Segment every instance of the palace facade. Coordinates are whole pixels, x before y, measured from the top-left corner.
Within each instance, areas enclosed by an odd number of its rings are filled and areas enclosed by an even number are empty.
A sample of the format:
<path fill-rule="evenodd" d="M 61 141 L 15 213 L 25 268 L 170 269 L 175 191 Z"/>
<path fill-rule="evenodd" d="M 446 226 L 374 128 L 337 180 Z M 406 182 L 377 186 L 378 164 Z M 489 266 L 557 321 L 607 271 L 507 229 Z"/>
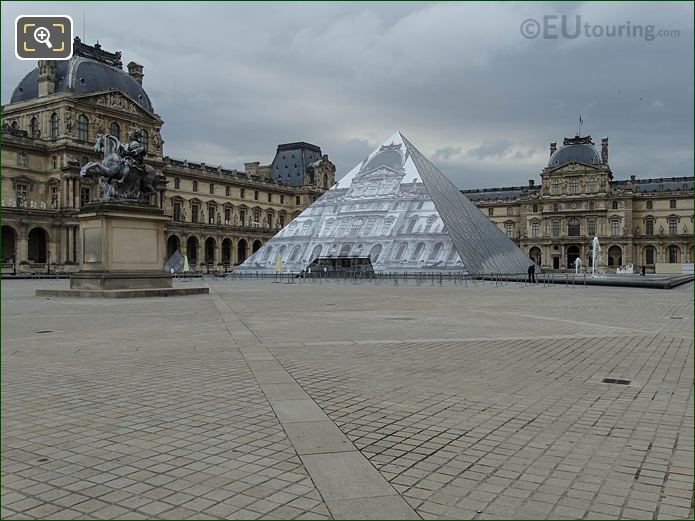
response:
<path fill-rule="evenodd" d="M 602 138 L 600 152 L 589 135 L 564 139 L 561 148 L 555 142 L 550 144 L 548 163 L 540 173 L 540 185 L 529 179 L 527 186 L 466 190 L 462 191 L 537 263 L 545 270 L 574 269 L 575 258 L 579 258 L 584 266 L 591 266 L 591 243 L 596 235 L 602 246 L 603 260 L 610 272 L 631 263 L 637 272 L 642 265 L 649 272 L 654 271 L 657 264 L 693 263 L 693 177 L 641 178 L 631 175 L 628 179 L 615 180 L 609 164 L 608 138 Z"/>
<path fill-rule="evenodd" d="M 78 269 L 80 254 L 77 216 L 81 207 L 99 197 L 97 183 L 80 178 L 79 170 L 86 162 L 101 160 L 101 153 L 92 149 L 97 134 L 111 134 L 124 140 L 130 127 L 141 127 L 147 148 L 146 161 L 164 176 L 166 185 L 156 202 L 171 219 L 166 229 L 167 257 L 178 249 L 187 254 L 190 264 L 229 267 L 240 263 L 335 183 L 335 167 L 317 146 L 302 142 L 279 145 L 272 164 L 246 163 L 243 171 L 165 156 L 161 131 L 164 121 L 155 111 L 143 85 L 143 67 L 131 61 L 124 71 L 120 53 L 104 51 L 99 44 L 90 47 L 76 38 L 73 58 L 65 61 L 43 61 L 20 82 L 7 105 L 3 106 L 2 131 L 2 260 L 4 272 L 71 271 Z"/>
<path fill-rule="evenodd" d="M 177 250 L 187 255 L 192 266 L 232 267 L 244 261 L 335 183 L 335 167 L 317 146 L 302 142 L 279 145 L 272 163 L 246 162 L 242 171 L 164 156 L 163 119 L 156 113 L 143 86 L 143 66 L 130 61 L 125 72 L 120 54 L 85 44 L 76 37 L 74 55 L 70 60 L 54 62 L 41 61 L 17 86 L 8 105 L 3 106 L 2 133 L 2 271 L 74 271 L 79 267 L 80 248 L 77 216 L 81 207 L 100 196 L 95 182 L 79 178 L 81 165 L 101 158 L 92 146 L 99 132 L 125 138 L 129 127 L 141 127 L 147 147 L 146 161 L 165 177 L 157 203 L 171 219 L 166 228 L 167 258 Z M 586 267 L 591 264 L 591 241 L 598 235 L 609 271 L 628 264 L 653 270 L 658 263 L 693 263 L 693 177 L 614 179 L 608 160 L 608 139 L 604 137 L 598 150 L 590 136 L 564 138 L 562 146 L 551 143 L 548 164 L 540 173 L 540 184 L 531 179 L 527 185 L 462 191 L 545 271 L 570 269 L 578 257 Z"/>

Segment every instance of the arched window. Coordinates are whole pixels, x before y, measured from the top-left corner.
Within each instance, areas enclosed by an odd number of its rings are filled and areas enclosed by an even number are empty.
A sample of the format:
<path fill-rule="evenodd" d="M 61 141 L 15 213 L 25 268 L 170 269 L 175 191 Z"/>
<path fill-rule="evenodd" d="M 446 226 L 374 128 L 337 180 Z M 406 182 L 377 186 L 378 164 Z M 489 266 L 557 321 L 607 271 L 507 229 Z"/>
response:
<path fill-rule="evenodd" d="M 589 178 L 587 182 L 587 191 L 590 192 L 595 192 L 596 190 L 596 179 L 594 178 Z"/>
<path fill-rule="evenodd" d="M 655 248 L 652 246 L 647 246 L 645 249 L 645 264 L 652 265 L 655 263 Z"/>
<path fill-rule="evenodd" d="M 16 120 L 11 122 L 11 129 L 16 130 L 19 128 L 18 123 Z"/>
<path fill-rule="evenodd" d="M 618 246 L 611 246 L 608 250 L 608 266 L 613 267 L 622 266 L 622 249 Z"/>
<path fill-rule="evenodd" d="M 115 122 L 111 122 L 110 127 L 110 135 L 120 140 L 120 126 Z"/>
<path fill-rule="evenodd" d="M 552 181 L 551 186 L 551 194 L 554 195 L 560 195 L 561 191 L 560 182 L 558 179 L 556 179 Z"/>
<path fill-rule="evenodd" d="M 38 137 L 38 122 L 36 117 L 32 117 L 30 121 L 30 135 L 33 137 Z"/>
<path fill-rule="evenodd" d="M 668 262 L 671 263 L 679 263 L 680 251 L 679 247 L 675 245 L 672 245 L 668 247 Z"/>
<path fill-rule="evenodd" d="M 534 213 L 538 213 L 538 205 L 536 204 L 535 203 L 532 207 L 532 212 Z"/>
<path fill-rule="evenodd" d="M 569 182 L 569 188 L 570 194 L 578 194 L 579 192 L 579 179 L 577 178 L 571 178 Z"/>
<path fill-rule="evenodd" d="M 361 218 L 356 218 L 352 223 L 350 227 L 349 236 L 358 236 L 363 225 L 365 221 Z"/>
<path fill-rule="evenodd" d="M 77 139 L 81 141 L 88 141 L 88 134 L 89 120 L 84 114 L 80 114 L 77 119 Z"/>
<path fill-rule="evenodd" d="M 579 236 L 580 234 L 580 223 L 579 219 L 575 218 L 570 218 L 568 221 L 568 236 Z"/>
<path fill-rule="evenodd" d="M 529 252 L 529 256 L 531 260 L 533 260 L 534 263 L 539 266 L 541 265 L 542 254 L 540 248 L 536 247 L 532 247 Z"/>
<path fill-rule="evenodd" d="M 51 139 L 55 141 L 58 137 L 59 133 L 59 121 L 58 114 L 54 112 L 51 116 L 50 118 L 51 130 Z"/>

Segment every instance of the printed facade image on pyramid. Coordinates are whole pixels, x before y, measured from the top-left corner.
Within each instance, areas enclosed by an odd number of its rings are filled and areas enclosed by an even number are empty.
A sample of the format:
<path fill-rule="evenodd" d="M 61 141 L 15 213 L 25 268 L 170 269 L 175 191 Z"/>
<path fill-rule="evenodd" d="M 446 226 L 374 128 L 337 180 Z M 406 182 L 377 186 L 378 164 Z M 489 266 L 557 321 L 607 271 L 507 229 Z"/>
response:
<path fill-rule="evenodd" d="M 341 259 L 364 259 L 376 272 L 423 272 L 464 271 L 472 274 L 489 273 L 516 274 L 525 273 L 532 262 L 524 253 L 400 133 L 396 133 L 236 269 L 271 274 L 277 271 L 298 273 L 312 266 L 321 266 L 321 261 L 334 262 Z"/>

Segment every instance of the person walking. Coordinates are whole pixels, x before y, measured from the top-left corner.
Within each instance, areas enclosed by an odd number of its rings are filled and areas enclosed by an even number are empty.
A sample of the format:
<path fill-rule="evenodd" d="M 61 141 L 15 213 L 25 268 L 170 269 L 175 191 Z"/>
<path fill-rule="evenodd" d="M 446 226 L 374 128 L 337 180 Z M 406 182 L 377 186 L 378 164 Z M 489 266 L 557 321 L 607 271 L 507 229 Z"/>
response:
<path fill-rule="evenodd" d="M 527 271 L 528 275 L 528 282 L 531 283 L 535 283 L 536 282 L 535 273 L 535 264 L 531 264 L 528 269 Z"/>

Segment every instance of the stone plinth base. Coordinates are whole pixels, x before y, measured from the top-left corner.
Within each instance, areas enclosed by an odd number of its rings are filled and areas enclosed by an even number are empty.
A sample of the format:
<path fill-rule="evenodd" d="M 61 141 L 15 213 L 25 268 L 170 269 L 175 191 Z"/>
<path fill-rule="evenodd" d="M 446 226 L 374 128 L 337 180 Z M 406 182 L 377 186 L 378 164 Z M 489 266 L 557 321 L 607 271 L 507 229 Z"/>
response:
<path fill-rule="evenodd" d="M 204 294 L 209 294 L 209 288 L 205 287 L 189 287 L 185 288 L 163 288 L 141 289 L 117 289 L 113 290 L 83 289 L 45 290 L 37 289 L 34 294 L 39 297 L 68 297 L 91 298 L 133 298 L 178 296 Z"/>
<path fill-rule="evenodd" d="M 106 271 L 80 271 L 71 275 L 70 282 L 70 288 L 74 290 L 119 290 L 172 288 L 172 279 L 170 274 L 159 271 L 142 271 L 132 272 L 122 271 L 118 272 Z"/>

